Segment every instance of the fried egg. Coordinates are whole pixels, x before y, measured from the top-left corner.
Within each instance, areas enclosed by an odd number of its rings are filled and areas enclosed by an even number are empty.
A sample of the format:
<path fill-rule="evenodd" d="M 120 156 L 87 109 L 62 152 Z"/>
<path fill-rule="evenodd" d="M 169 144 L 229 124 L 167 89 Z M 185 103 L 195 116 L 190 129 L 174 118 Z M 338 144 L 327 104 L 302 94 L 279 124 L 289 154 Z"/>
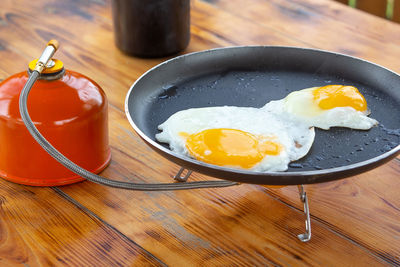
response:
<path fill-rule="evenodd" d="M 336 85 L 319 86 L 292 92 L 283 99 L 270 102 L 260 108 L 226 106 L 218 107 L 194 108 L 180 111 L 174 114 L 157 127 L 162 131 L 155 136 L 159 142 L 168 143 L 172 151 L 214 165 L 264 172 L 269 171 L 286 171 L 289 163 L 305 156 L 311 148 L 315 136 L 314 127 L 322 128 L 327 130 L 331 127 L 345 127 L 366 130 L 379 123 L 376 120 L 368 117 L 369 113 L 366 101 L 358 89 L 352 86 Z"/>
<path fill-rule="evenodd" d="M 368 117 L 369 113 L 366 100 L 356 87 L 340 85 L 329 85 L 321 87 L 315 87 L 293 92 L 283 99 L 276 101 L 271 101 L 262 108 L 272 113 L 281 114 L 285 114 L 308 125 L 327 130 L 331 127 L 346 127 L 354 129 L 367 130 L 379 123 L 376 120 Z"/>
<path fill-rule="evenodd" d="M 263 172 L 268 171 L 286 171 L 290 162 L 301 158 L 307 154 L 314 140 L 314 129 L 300 123 L 281 118 L 262 109 L 243 107 L 224 106 L 222 107 L 196 108 L 180 111 L 174 114 L 157 128 L 163 132 L 156 135 L 156 139 L 160 142 L 168 143 L 172 151 L 182 155 L 188 156 L 204 162 L 216 165 Z"/>

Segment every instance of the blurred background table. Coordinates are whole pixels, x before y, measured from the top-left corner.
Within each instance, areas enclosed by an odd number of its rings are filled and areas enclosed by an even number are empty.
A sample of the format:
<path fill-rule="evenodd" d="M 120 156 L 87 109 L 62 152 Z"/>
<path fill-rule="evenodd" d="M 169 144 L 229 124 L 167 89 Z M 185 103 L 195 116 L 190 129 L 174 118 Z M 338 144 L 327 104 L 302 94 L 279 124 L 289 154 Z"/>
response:
<path fill-rule="evenodd" d="M 309 243 L 300 243 L 295 235 L 304 232 L 304 216 L 296 187 L 272 188 L 245 184 L 230 188 L 169 192 L 138 192 L 114 189 L 87 182 L 61 187 L 40 188 L 18 185 L 0 179 L 0 266 L 20 265 L 27 266 L 70 265 L 96 266 L 141 265 L 201 266 L 222 265 L 290 265 L 355 266 L 400 265 L 400 159 L 396 158 L 383 166 L 358 176 L 333 182 L 306 186 L 311 208 L 313 236 Z M 67 68 L 83 73 L 98 82 L 109 98 L 110 139 L 113 161 L 102 175 L 115 179 L 139 182 L 170 182 L 180 167 L 162 158 L 146 146 L 132 130 L 124 114 L 124 98 L 131 84 L 147 70 L 166 59 L 141 59 L 124 55 L 114 46 L 110 0 L 53 0 L 21 1 L 1 0 L 0 8 L 0 80 L 27 68 L 28 62 L 39 55 L 48 40 L 54 38 L 60 41 L 61 47 L 57 54 Z M 400 24 L 377 17 L 330 0 L 199 0 L 192 3 L 191 22 L 191 43 L 184 53 L 219 47 L 241 45 L 278 45 L 318 48 L 360 57 L 400 73 Z M 191 180 L 214 179 L 195 173 Z"/>

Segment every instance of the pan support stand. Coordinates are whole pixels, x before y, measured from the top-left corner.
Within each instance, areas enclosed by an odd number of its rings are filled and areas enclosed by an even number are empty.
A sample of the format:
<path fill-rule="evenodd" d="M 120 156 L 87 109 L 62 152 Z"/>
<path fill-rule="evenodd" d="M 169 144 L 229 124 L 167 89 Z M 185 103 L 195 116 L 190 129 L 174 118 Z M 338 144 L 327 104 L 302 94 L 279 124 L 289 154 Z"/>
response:
<path fill-rule="evenodd" d="M 186 174 L 183 175 L 183 174 L 185 170 L 185 168 L 181 167 L 180 169 L 174 177 L 174 181 L 175 180 L 179 182 L 186 182 L 191 174 L 192 172 L 191 170 L 187 170 Z"/>
<path fill-rule="evenodd" d="M 299 195 L 304 207 L 305 223 L 305 233 L 299 234 L 298 237 L 300 241 L 304 242 L 308 242 L 311 238 L 311 225 L 309 207 L 307 195 L 304 189 L 304 185 L 298 185 Z M 190 176 L 192 172 L 191 170 L 187 170 L 185 168 L 181 167 L 180 169 L 174 177 L 174 181 L 175 180 L 179 182 L 186 182 Z M 184 173 L 185 171 L 186 170 L 186 173 Z"/>
<path fill-rule="evenodd" d="M 311 225 L 309 208 L 307 195 L 304 189 L 304 186 L 302 185 L 298 185 L 299 195 L 304 207 L 305 221 L 305 233 L 299 234 L 298 237 L 300 241 L 304 242 L 308 242 L 311 238 Z"/>

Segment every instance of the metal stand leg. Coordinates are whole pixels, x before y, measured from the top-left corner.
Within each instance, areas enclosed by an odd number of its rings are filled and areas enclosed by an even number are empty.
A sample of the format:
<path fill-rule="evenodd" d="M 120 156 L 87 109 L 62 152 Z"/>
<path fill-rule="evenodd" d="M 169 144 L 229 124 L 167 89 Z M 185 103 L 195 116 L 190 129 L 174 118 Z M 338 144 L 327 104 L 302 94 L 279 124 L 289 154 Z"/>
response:
<path fill-rule="evenodd" d="M 304 213 L 306 217 L 305 224 L 305 226 L 306 232 L 302 234 L 299 234 L 298 237 L 302 242 L 308 242 L 311 238 L 311 229 L 310 214 L 309 210 L 308 199 L 305 191 L 303 185 L 298 185 L 298 187 L 300 198 L 303 203 L 304 207 Z"/>
<path fill-rule="evenodd" d="M 181 167 L 181 168 L 178 172 L 174 177 L 174 181 L 175 180 L 179 182 L 186 182 L 191 174 L 192 172 L 191 170 L 187 170 L 187 171 L 186 175 L 182 176 L 181 176 L 182 174 L 185 170 L 185 168 Z"/>

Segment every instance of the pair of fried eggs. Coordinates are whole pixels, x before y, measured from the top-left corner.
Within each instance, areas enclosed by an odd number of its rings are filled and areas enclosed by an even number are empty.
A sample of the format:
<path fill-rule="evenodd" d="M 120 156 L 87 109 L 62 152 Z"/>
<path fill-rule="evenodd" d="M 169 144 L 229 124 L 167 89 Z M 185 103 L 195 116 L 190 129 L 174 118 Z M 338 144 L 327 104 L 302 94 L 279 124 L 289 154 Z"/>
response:
<path fill-rule="evenodd" d="M 368 116 L 369 112 L 366 101 L 362 94 L 354 86 L 335 85 L 319 86 L 292 92 L 283 99 L 269 102 L 261 108 L 226 106 L 215 107 L 195 108 L 180 111 L 172 115 L 163 123 L 158 126 L 160 133 L 156 134 L 156 138 L 159 142 L 168 143 L 172 151 L 214 165 L 262 172 L 287 170 L 289 163 L 305 156 L 313 145 L 315 134 L 314 127 L 328 130 L 332 127 L 345 127 L 354 129 L 367 130 L 379 123 Z"/>

